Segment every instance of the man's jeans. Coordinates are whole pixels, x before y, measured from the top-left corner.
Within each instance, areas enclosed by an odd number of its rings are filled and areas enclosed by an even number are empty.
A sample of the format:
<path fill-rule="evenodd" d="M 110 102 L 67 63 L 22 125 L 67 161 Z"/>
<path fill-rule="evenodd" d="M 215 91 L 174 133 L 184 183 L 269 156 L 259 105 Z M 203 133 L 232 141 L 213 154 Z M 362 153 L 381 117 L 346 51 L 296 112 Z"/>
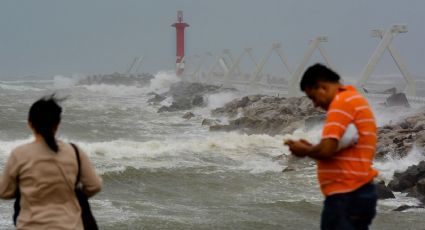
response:
<path fill-rule="evenodd" d="M 324 206 L 321 219 L 321 230 L 367 230 L 376 213 L 377 195 L 376 186 L 371 182 L 352 192 L 332 195 L 327 197 L 324 202 Z"/>

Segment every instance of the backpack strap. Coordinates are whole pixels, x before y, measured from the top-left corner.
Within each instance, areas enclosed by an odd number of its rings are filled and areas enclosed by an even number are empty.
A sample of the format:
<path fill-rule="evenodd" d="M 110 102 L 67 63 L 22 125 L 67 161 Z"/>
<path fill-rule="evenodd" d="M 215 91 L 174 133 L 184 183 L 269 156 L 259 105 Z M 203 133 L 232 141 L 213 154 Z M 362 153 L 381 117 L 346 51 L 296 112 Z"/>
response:
<path fill-rule="evenodd" d="M 75 183 L 75 187 L 77 187 L 77 185 L 79 182 L 80 176 L 80 172 L 81 164 L 79 152 L 78 148 L 74 143 L 70 143 L 73 148 L 74 148 L 77 161 L 78 165 L 77 178 Z"/>
<path fill-rule="evenodd" d="M 21 195 L 19 188 L 19 175 L 16 180 L 17 180 L 17 188 L 15 194 L 16 199 L 15 200 L 14 205 L 14 209 L 13 218 L 14 226 L 18 225 L 17 224 L 17 219 L 19 215 L 21 207 L 20 209 L 20 205 Z"/>

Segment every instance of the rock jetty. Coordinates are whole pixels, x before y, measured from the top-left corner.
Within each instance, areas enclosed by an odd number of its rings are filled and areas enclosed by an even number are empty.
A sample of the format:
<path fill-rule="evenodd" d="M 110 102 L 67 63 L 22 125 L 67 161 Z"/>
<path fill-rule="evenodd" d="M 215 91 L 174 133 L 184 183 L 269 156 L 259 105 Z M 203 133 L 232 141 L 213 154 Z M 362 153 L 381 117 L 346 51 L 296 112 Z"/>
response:
<path fill-rule="evenodd" d="M 167 106 L 163 106 L 158 109 L 158 112 L 171 112 L 178 111 L 189 110 L 195 107 L 199 107 L 206 106 L 206 103 L 203 97 L 208 94 L 213 94 L 215 93 L 234 90 L 235 89 L 224 88 L 220 86 L 209 85 L 198 83 L 191 83 L 182 81 L 174 84 L 170 87 L 169 91 L 165 93 L 160 95 L 156 94 L 149 102 L 153 102 L 157 103 L 163 100 L 168 97 L 172 97 L 173 101 L 171 105 Z"/>
<path fill-rule="evenodd" d="M 273 135 L 290 133 L 304 124 L 305 120 L 325 114 L 324 112 L 315 108 L 307 97 L 288 98 L 273 96 L 257 95 L 253 95 L 234 100 L 226 104 L 224 107 L 215 109 L 211 112 L 213 116 L 225 116 L 229 117 L 229 124 L 221 125 L 222 124 L 217 124 L 210 126 L 210 131 L 232 131 L 237 130 L 249 134 L 266 134 Z"/>

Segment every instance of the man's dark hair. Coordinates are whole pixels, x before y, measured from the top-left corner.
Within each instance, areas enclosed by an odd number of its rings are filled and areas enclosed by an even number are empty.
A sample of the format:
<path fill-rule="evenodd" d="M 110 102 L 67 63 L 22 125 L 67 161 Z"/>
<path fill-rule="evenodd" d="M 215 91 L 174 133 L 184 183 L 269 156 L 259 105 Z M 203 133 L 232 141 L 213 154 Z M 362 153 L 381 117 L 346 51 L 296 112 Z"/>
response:
<path fill-rule="evenodd" d="M 300 87 L 303 92 L 307 88 L 313 88 L 318 86 L 318 82 L 328 82 L 339 83 L 340 77 L 338 74 L 329 68 L 319 63 L 316 63 L 308 68 L 305 72 L 302 78 L 300 83 Z"/>

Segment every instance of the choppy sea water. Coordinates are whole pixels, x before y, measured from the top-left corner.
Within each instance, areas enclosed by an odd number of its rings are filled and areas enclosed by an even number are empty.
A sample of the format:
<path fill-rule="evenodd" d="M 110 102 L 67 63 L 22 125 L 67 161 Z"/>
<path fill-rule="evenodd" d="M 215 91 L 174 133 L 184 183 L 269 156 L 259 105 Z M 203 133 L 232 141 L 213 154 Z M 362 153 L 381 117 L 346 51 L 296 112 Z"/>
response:
<path fill-rule="evenodd" d="M 62 103 L 64 110 L 59 136 L 62 140 L 75 142 L 87 152 L 104 181 L 103 191 L 91 199 L 92 207 L 101 229 L 295 229 L 319 229 L 320 214 L 323 200 L 316 181 L 314 162 L 307 160 L 290 161 L 286 158 L 274 161 L 273 157 L 283 154 L 289 155 L 288 150 L 282 146 L 282 139 L 302 137 L 311 140 L 317 139 L 320 131 L 314 130 L 307 133 L 301 130 L 284 136 L 246 135 L 233 132 L 209 132 L 207 127 L 201 126 L 202 119 L 210 116 L 210 109 L 221 105 L 239 95 L 226 93 L 206 96 L 208 107 L 191 110 L 197 116 L 189 120 L 181 118 L 185 112 L 157 113 L 158 105 L 150 105 L 147 101 L 151 91 L 166 91 L 170 83 L 176 81 L 175 76 L 159 73 L 150 86 L 142 87 L 118 85 L 76 85 L 72 78 L 56 77 L 51 80 L 16 80 L 0 81 L 0 165 L 2 169 L 11 150 L 18 145 L 33 140 L 26 123 L 28 109 L 31 103 L 43 96 L 55 92 L 60 96 L 69 97 Z M 402 204 L 416 205 L 418 201 L 398 192 L 396 199 L 379 201 L 378 214 L 370 229 L 425 229 L 424 209 L 413 209 L 403 212 L 390 211 Z M 381 172 L 380 178 L 389 181 L 394 171 L 403 169 L 425 158 L 420 149 L 414 149 L 405 159 L 385 159 L 374 164 Z M 12 229 L 12 201 L 0 201 L 0 229 Z M 387 114 L 381 114 L 378 107 L 376 114 L 382 124 L 394 118 Z M 295 171 L 281 172 L 290 164 L 294 164 Z"/>

